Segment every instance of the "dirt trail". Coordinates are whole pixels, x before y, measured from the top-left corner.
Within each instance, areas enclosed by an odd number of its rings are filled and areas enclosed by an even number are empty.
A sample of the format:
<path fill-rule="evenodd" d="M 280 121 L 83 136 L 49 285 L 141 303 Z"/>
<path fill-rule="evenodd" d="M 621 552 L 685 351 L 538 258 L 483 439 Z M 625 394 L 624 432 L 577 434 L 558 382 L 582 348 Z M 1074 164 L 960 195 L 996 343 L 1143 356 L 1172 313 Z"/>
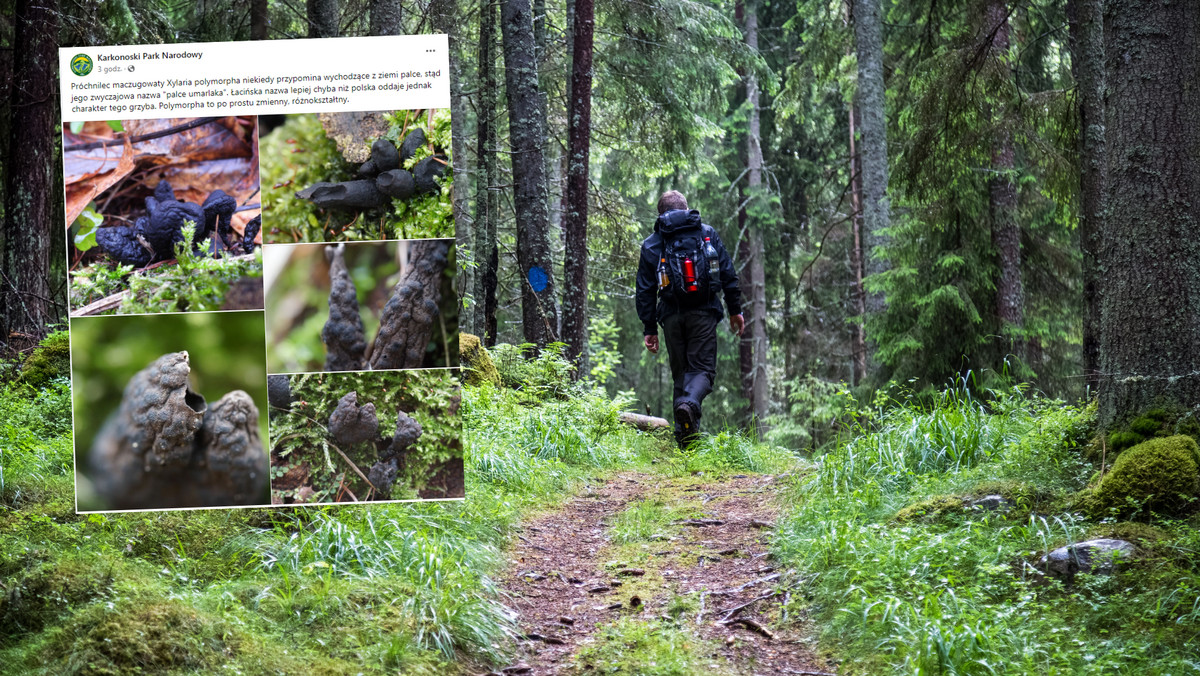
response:
<path fill-rule="evenodd" d="M 523 636 L 519 661 L 493 673 L 545 675 L 582 673 L 603 663 L 580 664 L 578 650 L 600 642 L 599 630 L 622 617 L 676 623 L 702 640 L 695 642 L 696 655 L 711 673 L 822 675 L 834 670 L 815 654 L 813 640 L 793 623 L 776 624 L 780 604 L 788 600 L 788 582 L 768 558 L 768 544 L 778 507 L 775 495 L 784 483 L 772 475 L 740 475 L 714 483 L 698 477 L 674 478 L 626 472 L 593 486 L 560 509 L 530 521 L 510 552 L 511 567 L 502 582 L 518 615 Z M 612 525 L 619 514 L 640 500 L 648 501 L 676 516 L 663 531 L 621 546 L 613 542 Z"/>

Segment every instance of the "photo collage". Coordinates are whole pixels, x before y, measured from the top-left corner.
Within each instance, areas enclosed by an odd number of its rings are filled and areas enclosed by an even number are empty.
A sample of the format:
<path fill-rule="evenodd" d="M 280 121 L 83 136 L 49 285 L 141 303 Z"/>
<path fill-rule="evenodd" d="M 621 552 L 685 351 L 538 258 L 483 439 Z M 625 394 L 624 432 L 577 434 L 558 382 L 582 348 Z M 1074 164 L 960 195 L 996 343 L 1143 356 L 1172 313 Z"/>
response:
<path fill-rule="evenodd" d="M 458 327 L 449 109 L 428 109 L 65 122 L 62 127 L 65 177 L 77 512 L 373 502 L 464 498 Z"/>

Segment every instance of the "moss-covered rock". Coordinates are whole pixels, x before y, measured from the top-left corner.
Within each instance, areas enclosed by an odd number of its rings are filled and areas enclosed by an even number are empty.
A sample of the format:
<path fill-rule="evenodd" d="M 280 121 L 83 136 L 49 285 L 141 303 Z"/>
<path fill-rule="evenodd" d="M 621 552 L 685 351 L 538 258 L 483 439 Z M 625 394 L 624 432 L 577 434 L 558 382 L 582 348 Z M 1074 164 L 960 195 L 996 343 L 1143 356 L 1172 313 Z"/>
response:
<path fill-rule="evenodd" d="M 1101 523 L 1089 529 L 1082 540 L 1103 539 L 1108 539 L 1128 541 L 1136 545 L 1139 551 L 1150 554 L 1156 553 L 1160 545 L 1171 538 L 1169 533 L 1155 526 L 1137 522 L 1124 521 L 1113 523 Z"/>
<path fill-rule="evenodd" d="M 970 503 L 968 499 L 957 495 L 936 495 L 905 507 L 898 512 L 894 518 L 895 522 L 902 523 L 920 520 L 930 521 L 935 520 L 947 514 L 963 512 Z"/>
<path fill-rule="evenodd" d="M 1200 449 L 1192 438 L 1183 434 L 1168 437 L 1152 439 L 1123 452 L 1114 463 L 1111 471 L 1087 497 L 1085 503 L 1089 511 L 1098 516 L 1107 515 L 1114 511 L 1123 514 L 1149 510 L 1175 512 L 1185 508 L 1200 494 Z"/>
<path fill-rule="evenodd" d="M 469 385 L 479 385 L 485 382 L 490 382 L 497 386 L 501 386 L 501 377 L 488 351 L 477 336 L 465 333 L 460 333 L 460 359 L 465 371 L 465 382 Z"/>
<path fill-rule="evenodd" d="M 70 377 L 70 356 L 69 335 L 68 331 L 59 331 L 50 334 L 43 340 L 23 364 L 20 377 L 20 381 L 35 387 L 41 387 L 53 378 L 61 376 Z"/>

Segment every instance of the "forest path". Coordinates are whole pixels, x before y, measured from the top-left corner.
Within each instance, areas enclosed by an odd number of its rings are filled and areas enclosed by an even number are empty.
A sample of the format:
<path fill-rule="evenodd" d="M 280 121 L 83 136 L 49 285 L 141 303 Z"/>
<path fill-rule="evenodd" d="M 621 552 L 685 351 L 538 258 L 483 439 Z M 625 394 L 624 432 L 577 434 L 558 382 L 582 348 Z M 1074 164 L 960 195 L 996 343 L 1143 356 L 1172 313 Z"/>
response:
<path fill-rule="evenodd" d="M 813 638 L 794 622 L 778 622 L 780 610 L 792 592 L 769 560 L 769 542 L 786 477 L 769 475 L 737 475 L 720 481 L 694 476 L 672 478 L 625 471 L 592 486 L 558 510 L 529 520 L 510 552 L 510 567 L 501 582 L 517 615 L 522 638 L 518 662 L 492 673 L 544 675 L 586 673 L 692 673 L 821 675 L 832 671 L 815 653 Z M 668 670 L 654 651 L 672 655 L 677 670 Z"/>

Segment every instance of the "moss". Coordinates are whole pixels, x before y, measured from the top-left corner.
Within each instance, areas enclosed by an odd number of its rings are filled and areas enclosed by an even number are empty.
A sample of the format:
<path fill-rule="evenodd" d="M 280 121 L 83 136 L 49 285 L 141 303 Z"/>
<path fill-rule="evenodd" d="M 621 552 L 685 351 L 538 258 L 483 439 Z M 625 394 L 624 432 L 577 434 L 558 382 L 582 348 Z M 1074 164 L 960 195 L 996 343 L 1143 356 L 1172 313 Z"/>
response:
<path fill-rule="evenodd" d="M 461 332 L 459 339 L 459 345 L 460 359 L 465 368 L 465 382 L 469 385 L 479 385 L 485 382 L 490 382 L 499 387 L 501 383 L 501 377 L 490 354 L 477 336 Z"/>
<path fill-rule="evenodd" d="M 976 499 L 989 495 L 1000 495 L 1007 500 L 1015 504 L 1027 506 L 1042 497 L 1034 485 L 1024 482 L 1013 480 L 983 482 L 971 488 L 971 496 Z"/>
<path fill-rule="evenodd" d="M 1136 432 L 1129 430 L 1119 430 L 1110 434 L 1108 438 L 1108 454 L 1115 454 L 1141 443 L 1145 440 L 1144 436 Z"/>
<path fill-rule="evenodd" d="M 1131 542 L 1141 551 L 1153 554 L 1161 543 L 1168 540 L 1170 536 L 1166 531 L 1151 525 L 1143 523 L 1126 521 L 1122 522 L 1101 524 L 1089 529 L 1084 540 L 1103 538 L 1123 540 Z"/>
<path fill-rule="evenodd" d="M 1148 415 L 1134 419 L 1129 425 L 1129 430 L 1144 437 L 1152 437 L 1157 435 L 1164 427 L 1163 423 Z"/>
<path fill-rule="evenodd" d="M 905 507 L 898 512 L 894 518 L 896 522 L 902 523 L 915 520 L 922 520 L 931 521 L 945 515 L 964 511 L 967 502 L 962 496 L 954 495 L 937 495 Z"/>
<path fill-rule="evenodd" d="M 1187 507 L 1200 492 L 1200 449 L 1192 438 L 1182 435 L 1148 440 L 1122 453 L 1115 462 L 1111 471 L 1100 483 L 1086 500 L 1088 509 L 1095 515 L 1106 515 L 1113 512 L 1124 514 L 1146 510 L 1177 512 Z"/>
<path fill-rule="evenodd" d="M 138 673 L 158 673 L 177 670 L 211 671 L 234 654 L 236 646 L 230 628 L 180 601 L 163 601 L 110 608 L 94 606 L 80 613 L 52 636 L 43 649 L 45 662 L 53 671 L 99 675 Z"/>
<path fill-rule="evenodd" d="M 35 632 L 56 621 L 72 610 L 108 593 L 112 585 L 114 568 L 120 568 L 120 563 L 101 558 L 86 560 L 68 558 L 35 566 L 11 584 L 0 598 L 0 634 L 14 635 L 20 632 Z"/>
<path fill-rule="evenodd" d="M 1194 414 L 1190 413 L 1176 421 L 1175 430 L 1176 434 L 1186 435 L 1200 442 L 1200 422 Z"/>
<path fill-rule="evenodd" d="M 38 346 L 25 362 L 19 380 L 34 387 L 40 387 L 55 377 L 70 377 L 70 356 L 69 333 L 65 331 L 58 331 L 50 334 L 40 342 Z"/>

